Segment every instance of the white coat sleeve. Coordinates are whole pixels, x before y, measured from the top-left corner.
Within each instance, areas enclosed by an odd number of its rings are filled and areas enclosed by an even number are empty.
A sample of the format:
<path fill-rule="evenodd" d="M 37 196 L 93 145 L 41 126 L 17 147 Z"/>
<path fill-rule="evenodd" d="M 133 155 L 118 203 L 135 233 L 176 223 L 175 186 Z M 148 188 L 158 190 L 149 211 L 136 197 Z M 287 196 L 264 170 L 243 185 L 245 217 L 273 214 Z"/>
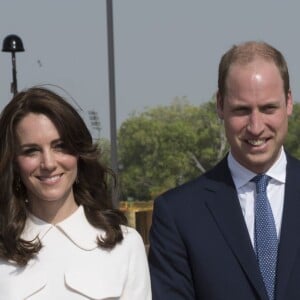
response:
<path fill-rule="evenodd" d="M 124 241 L 127 245 L 129 251 L 128 254 L 128 269 L 127 278 L 123 292 L 120 300 L 152 300 L 149 269 L 145 247 L 142 239 L 138 232 L 134 229 L 128 227 L 128 231 L 124 237 Z"/>

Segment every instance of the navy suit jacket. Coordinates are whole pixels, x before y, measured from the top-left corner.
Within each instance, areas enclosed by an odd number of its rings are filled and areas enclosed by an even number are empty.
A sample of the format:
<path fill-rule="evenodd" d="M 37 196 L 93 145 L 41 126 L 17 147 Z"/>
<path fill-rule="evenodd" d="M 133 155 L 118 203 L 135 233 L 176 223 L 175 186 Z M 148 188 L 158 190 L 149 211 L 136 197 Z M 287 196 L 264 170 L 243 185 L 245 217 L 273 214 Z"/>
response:
<path fill-rule="evenodd" d="M 196 299 L 205 300 L 268 300 L 267 295 L 259 269 L 242 212 L 234 184 L 225 158 L 215 167 L 210 171 L 190 182 L 167 192 L 155 200 L 152 226 L 150 232 L 150 243 L 149 258 L 153 295 L 153 300 L 192 300 Z M 283 214 L 279 246 L 276 286 L 276 300 L 300 300 L 300 162 L 287 155 L 287 172 Z"/>

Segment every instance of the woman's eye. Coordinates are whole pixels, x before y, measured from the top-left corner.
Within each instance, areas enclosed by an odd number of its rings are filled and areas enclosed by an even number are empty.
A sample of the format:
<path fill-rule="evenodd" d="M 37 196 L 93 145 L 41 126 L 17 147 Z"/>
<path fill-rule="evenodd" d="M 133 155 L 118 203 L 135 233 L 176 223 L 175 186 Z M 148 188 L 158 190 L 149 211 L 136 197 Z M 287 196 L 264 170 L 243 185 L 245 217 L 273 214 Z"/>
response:
<path fill-rule="evenodd" d="M 58 150 L 62 150 L 65 151 L 66 150 L 66 146 L 65 143 L 62 142 L 57 144 L 53 147 Z"/>
<path fill-rule="evenodd" d="M 27 149 L 23 149 L 21 152 L 22 155 L 30 156 L 33 155 L 38 152 L 38 149 L 34 148 L 29 148 Z"/>

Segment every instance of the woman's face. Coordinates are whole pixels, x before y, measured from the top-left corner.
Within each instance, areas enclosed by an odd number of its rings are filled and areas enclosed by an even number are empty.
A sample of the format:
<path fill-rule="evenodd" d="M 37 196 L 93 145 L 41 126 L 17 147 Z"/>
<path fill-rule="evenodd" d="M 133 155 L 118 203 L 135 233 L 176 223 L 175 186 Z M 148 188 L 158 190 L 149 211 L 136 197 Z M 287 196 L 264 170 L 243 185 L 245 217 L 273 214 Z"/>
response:
<path fill-rule="evenodd" d="M 42 114 L 29 113 L 16 125 L 16 133 L 18 141 L 18 152 L 16 156 L 16 160 L 22 182 L 26 188 L 30 206 L 33 212 L 40 207 L 46 207 L 56 203 L 60 206 L 67 206 L 75 204 L 72 186 L 77 176 L 77 167 L 78 157 L 69 153 L 65 148 L 65 146 L 55 126 L 49 118 Z"/>

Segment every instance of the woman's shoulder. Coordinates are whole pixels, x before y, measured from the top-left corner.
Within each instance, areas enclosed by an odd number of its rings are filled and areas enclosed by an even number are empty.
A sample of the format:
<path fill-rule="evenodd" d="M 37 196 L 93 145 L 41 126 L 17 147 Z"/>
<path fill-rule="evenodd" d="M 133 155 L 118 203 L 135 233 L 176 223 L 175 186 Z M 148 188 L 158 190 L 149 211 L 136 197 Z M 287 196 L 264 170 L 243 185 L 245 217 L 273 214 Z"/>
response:
<path fill-rule="evenodd" d="M 121 227 L 123 235 L 123 239 L 122 243 L 127 244 L 131 246 L 135 246 L 137 247 L 144 246 L 143 240 L 141 236 L 135 228 L 123 225 L 121 225 Z"/>
<path fill-rule="evenodd" d="M 121 228 L 124 238 L 133 239 L 135 239 L 142 240 L 141 236 L 138 231 L 134 228 L 129 226 L 121 225 Z"/>

